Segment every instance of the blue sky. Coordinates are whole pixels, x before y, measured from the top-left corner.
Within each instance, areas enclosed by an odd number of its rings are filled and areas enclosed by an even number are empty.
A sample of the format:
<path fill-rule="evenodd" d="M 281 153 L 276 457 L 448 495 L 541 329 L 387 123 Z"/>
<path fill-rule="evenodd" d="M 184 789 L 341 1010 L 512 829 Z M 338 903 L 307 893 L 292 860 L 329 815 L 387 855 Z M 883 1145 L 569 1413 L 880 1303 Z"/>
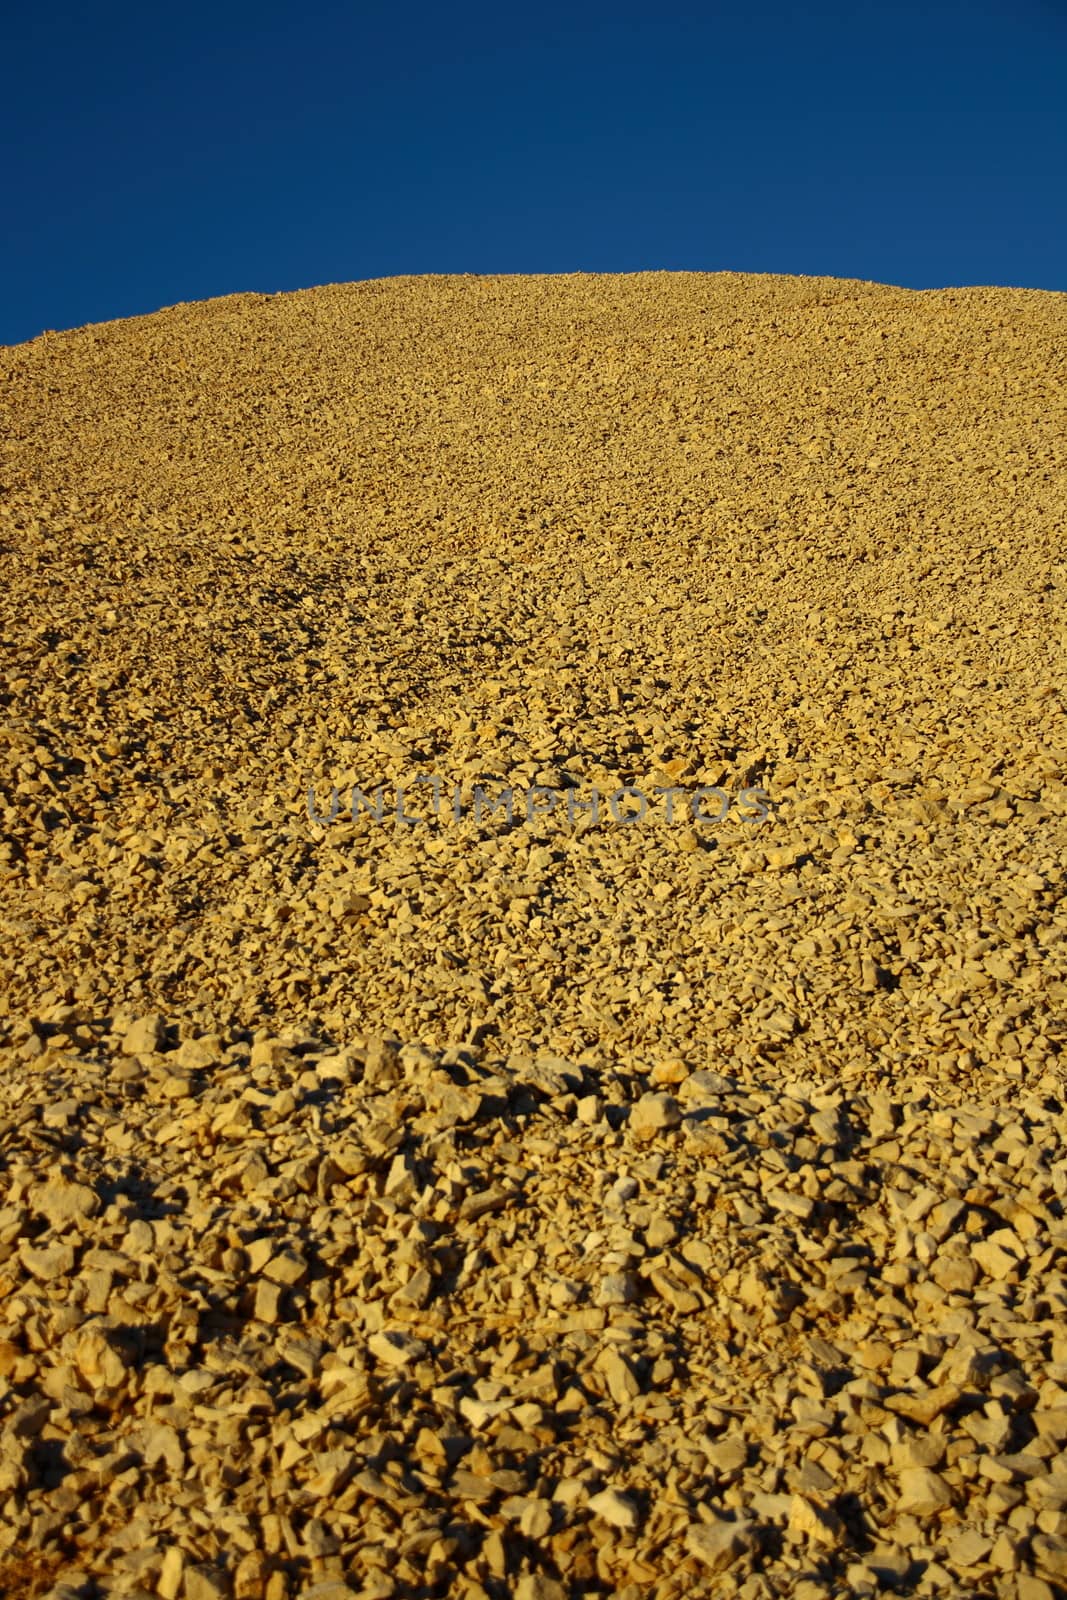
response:
<path fill-rule="evenodd" d="M 678 4 L 584 3 L 425 5 L 306 4 L 73 5 L 69 2 L 8 13 L 0 132 L 4 145 L 4 247 L 0 255 L 0 343 L 233 292 L 283 290 L 398 274 L 674 270 L 726 270 L 847 276 L 919 288 L 982 283 L 1067 290 L 1067 0 L 901 0 L 892 7 L 842 0 L 827 4 Z"/>

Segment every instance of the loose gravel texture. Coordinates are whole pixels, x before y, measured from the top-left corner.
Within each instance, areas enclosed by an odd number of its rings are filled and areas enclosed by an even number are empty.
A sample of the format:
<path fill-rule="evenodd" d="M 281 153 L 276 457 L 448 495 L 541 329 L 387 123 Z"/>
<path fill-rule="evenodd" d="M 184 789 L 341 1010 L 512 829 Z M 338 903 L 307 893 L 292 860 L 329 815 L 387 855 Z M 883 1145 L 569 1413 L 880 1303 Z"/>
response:
<path fill-rule="evenodd" d="M 532 1600 L 915 1595 L 1057 1600 L 1067 1596 L 1067 841 L 1065 296 L 998 288 L 917 292 L 831 279 L 652 273 L 623 276 L 408 278 L 190 305 L 1 349 L 0 560 L 0 1594 L 68 1600 Z M 692 816 L 695 791 L 717 786 L 729 802 L 722 822 Z M 635 821 L 608 801 L 624 786 L 655 802 Z M 513 787 L 515 815 L 473 803 Z"/>

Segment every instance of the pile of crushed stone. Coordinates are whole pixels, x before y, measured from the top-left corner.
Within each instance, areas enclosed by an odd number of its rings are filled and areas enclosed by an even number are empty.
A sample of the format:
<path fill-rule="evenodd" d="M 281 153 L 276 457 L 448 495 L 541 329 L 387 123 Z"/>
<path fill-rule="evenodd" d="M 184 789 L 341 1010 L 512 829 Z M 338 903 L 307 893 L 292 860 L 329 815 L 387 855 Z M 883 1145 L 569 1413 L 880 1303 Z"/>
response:
<path fill-rule="evenodd" d="M 0 477 L 0 1593 L 60 1600 L 433 1600 L 918 1595 L 1053 1600 L 1067 1596 L 1067 911 L 1064 295 L 996 289 L 917 292 L 825 279 L 655 273 L 616 277 L 410 278 L 208 302 L 3 348 Z"/>

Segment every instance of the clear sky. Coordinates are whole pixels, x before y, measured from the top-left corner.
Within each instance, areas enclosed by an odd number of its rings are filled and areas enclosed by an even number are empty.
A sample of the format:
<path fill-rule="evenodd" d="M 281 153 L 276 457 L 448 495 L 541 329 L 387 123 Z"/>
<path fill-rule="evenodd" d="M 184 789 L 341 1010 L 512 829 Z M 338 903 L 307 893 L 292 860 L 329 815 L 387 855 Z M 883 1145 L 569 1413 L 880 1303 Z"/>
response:
<path fill-rule="evenodd" d="M 626 0 L 469 1 L 461 6 L 222 0 L 161 7 L 133 1 L 14 3 L 4 24 L 3 163 L 0 342 L 238 291 L 276 291 L 399 274 L 671 270 L 735 270 L 853 277 L 919 288 L 985 283 L 1067 290 L 1067 0 L 839 0 L 639 4 Z"/>

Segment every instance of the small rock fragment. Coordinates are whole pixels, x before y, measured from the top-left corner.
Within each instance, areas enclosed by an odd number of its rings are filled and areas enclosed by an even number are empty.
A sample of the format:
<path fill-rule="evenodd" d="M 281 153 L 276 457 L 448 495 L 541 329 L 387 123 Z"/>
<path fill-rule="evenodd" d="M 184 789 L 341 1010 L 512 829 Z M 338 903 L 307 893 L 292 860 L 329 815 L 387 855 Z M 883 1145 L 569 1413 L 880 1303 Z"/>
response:
<path fill-rule="evenodd" d="M 662 1132 L 677 1128 L 682 1120 L 681 1108 L 673 1096 L 665 1093 L 650 1093 L 642 1096 L 631 1109 L 629 1127 L 634 1137 L 640 1140 L 647 1140 Z"/>
<path fill-rule="evenodd" d="M 687 1551 L 712 1573 L 723 1572 L 733 1565 L 755 1545 L 755 1525 L 748 1520 L 734 1522 L 722 1521 L 692 1524 L 686 1532 L 685 1543 Z"/>
<path fill-rule="evenodd" d="M 609 1487 L 589 1499 L 589 1509 L 596 1515 L 614 1527 L 622 1529 L 632 1529 L 638 1526 L 640 1520 L 638 1506 L 632 1497 Z"/>

